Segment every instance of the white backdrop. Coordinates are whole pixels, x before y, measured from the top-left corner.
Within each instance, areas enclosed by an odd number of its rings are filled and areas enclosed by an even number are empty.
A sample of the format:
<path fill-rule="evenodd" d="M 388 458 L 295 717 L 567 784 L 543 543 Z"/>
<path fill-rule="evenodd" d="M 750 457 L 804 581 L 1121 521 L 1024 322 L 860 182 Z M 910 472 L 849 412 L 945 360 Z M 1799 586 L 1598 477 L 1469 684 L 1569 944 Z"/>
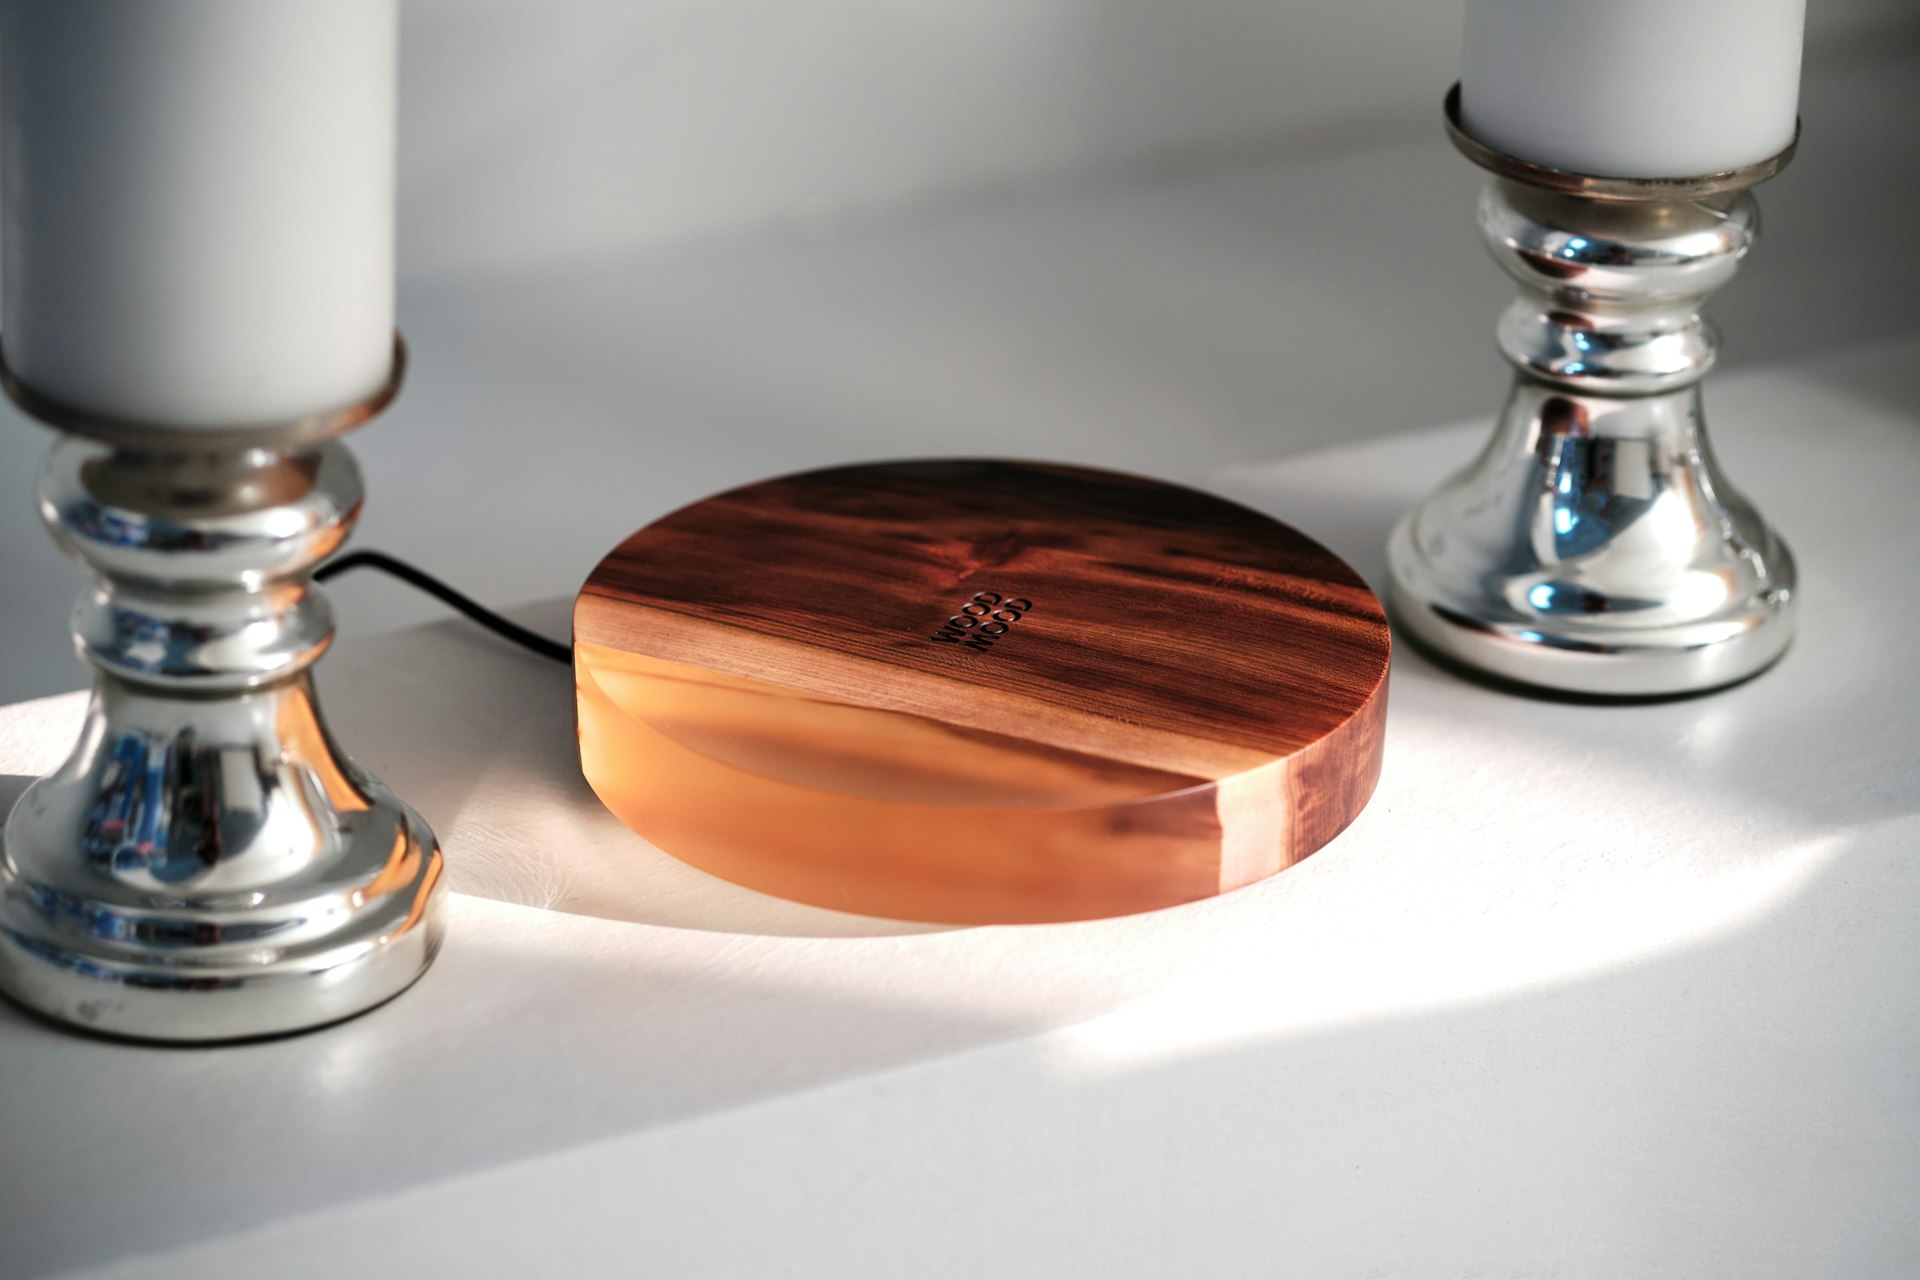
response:
<path fill-rule="evenodd" d="M 407 0 L 404 6 L 403 271 L 413 278 L 461 276 L 603 256 L 746 229 L 808 225 L 843 215 L 949 199 L 1120 163 L 1232 147 L 1324 147 L 1390 117 L 1431 121 L 1440 92 L 1457 76 L 1460 0 L 664 0 Z M 1810 0 L 1808 41 L 1818 55 L 1915 19 L 1913 0 Z"/>

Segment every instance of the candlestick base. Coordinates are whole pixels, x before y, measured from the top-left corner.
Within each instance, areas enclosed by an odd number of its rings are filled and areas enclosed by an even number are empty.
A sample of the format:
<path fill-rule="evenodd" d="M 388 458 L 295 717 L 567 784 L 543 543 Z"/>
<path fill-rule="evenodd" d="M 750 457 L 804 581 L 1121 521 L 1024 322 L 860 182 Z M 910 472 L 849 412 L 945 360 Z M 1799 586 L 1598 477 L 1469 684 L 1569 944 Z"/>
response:
<path fill-rule="evenodd" d="M 326 600 L 307 583 L 309 570 L 343 541 L 362 504 L 360 475 L 349 451 L 336 441 L 278 452 L 259 446 L 216 451 L 185 430 L 153 429 L 142 450 L 63 440 L 52 449 L 39 484 L 40 509 L 56 540 L 96 577 L 74 610 L 75 643 L 97 672 L 93 700 L 70 760 L 24 793 L 0 834 L 0 991 L 44 1015 L 101 1033 L 158 1040 L 213 1041 L 284 1033 L 337 1021 L 383 1002 L 417 979 L 442 939 L 442 861 L 431 831 L 418 815 L 338 751 L 318 714 L 309 669 L 329 644 L 334 624 Z"/>
<path fill-rule="evenodd" d="M 1389 601 L 1395 620 L 1425 647 L 1466 666 L 1524 685 L 1588 695 L 1648 697 L 1707 692 L 1753 676 L 1781 656 L 1791 637 L 1795 564 L 1785 544 L 1723 477 L 1707 442 L 1696 389 L 1634 400 L 1571 395 L 1524 380 L 1516 386 L 1491 442 L 1478 461 L 1400 521 L 1389 542 Z"/>
<path fill-rule="evenodd" d="M 1787 546 L 1723 476 L 1709 446 L 1698 386 L 1715 362 L 1717 336 L 1697 311 L 1706 295 L 1730 279 L 1757 231 L 1757 208 L 1745 187 L 1777 171 L 1791 151 L 1748 169 L 1690 179 L 1592 179 L 1504 157 L 1474 141 L 1459 127 L 1457 89 L 1448 102 L 1450 129 L 1464 153 L 1500 175 L 1480 199 L 1479 224 L 1494 255 L 1522 289 L 1497 326 L 1499 344 L 1517 374 L 1507 406 L 1484 452 L 1399 523 L 1389 543 L 1389 609 L 1412 638 L 1453 660 L 1501 678 L 1545 689 L 1598 696 L 1647 697 L 1706 692 L 1752 676 L 1780 657 L 1792 637 L 1795 566 Z"/>
<path fill-rule="evenodd" d="M 421 976 L 439 945 L 439 851 L 426 824 L 375 780 L 338 754 L 319 719 L 310 681 L 303 675 L 269 690 L 210 702 L 185 717 L 177 700 L 110 679 L 99 681 L 76 752 L 56 773 L 29 787 L 7 822 L 0 871 L 0 991 L 48 1017 L 110 1035 L 169 1041 L 212 1041 L 277 1034 L 338 1021 L 388 1000 Z"/>

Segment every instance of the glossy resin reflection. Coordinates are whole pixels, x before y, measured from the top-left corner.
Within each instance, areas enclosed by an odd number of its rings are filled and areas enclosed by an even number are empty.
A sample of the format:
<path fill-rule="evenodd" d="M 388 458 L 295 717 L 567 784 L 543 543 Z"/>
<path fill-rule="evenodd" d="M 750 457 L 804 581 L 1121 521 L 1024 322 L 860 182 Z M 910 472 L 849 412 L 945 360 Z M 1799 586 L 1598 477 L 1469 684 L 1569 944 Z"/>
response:
<path fill-rule="evenodd" d="M 689 507 L 638 533 L 596 568 L 575 608 L 576 667 L 583 770 L 609 808 L 668 852 L 734 881 L 808 903 L 870 914 L 954 923 L 1059 920 L 1127 913 L 1210 896 L 1277 872 L 1332 839 L 1363 807 L 1378 774 L 1390 642 L 1381 606 L 1353 571 L 1313 541 L 1262 515 L 1191 490 L 1104 472 L 999 462 L 957 461 L 833 469 L 750 486 Z"/>

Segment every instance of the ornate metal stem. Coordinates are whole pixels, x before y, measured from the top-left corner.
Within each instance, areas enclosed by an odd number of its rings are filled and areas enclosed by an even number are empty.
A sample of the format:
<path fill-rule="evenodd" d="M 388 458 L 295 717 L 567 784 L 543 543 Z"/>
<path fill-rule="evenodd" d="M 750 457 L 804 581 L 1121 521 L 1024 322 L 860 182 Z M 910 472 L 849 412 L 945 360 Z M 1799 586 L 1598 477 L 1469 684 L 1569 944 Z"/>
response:
<path fill-rule="evenodd" d="M 1587 694 L 1645 696 L 1703 692 L 1750 676 L 1777 659 L 1791 638 L 1794 565 L 1786 546 L 1724 478 L 1708 445 L 1699 385 L 1716 359 L 1716 334 L 1697 311 L 1705 296 L 1729 280 L 1757 234 L 1757 207 L 1744 187 L 1778 169 L 1782 156 L 1748 173 L 1708 175 L 1696 181 L 1585 179 L 1498 157 L 1500 174 L 1481 197 L 1478 222 L 1496 258 L 1520 286 L 1521 297 L 1499 319 L 1498 344 L 1517 372 L 1514 387 L 1487 449 L 1402 521 L 1389 542 L 1390 604 L 1412 636 L 1450 658 L 1518 683 Z"/>
<path fill-rule="evenodd" d="M 155 429 L 145 447 L 108 448 L 67 438 L 54 446 L 39 481 L 39 508 L 55 539 L 96 578 L 74 609 L 75 643 L 98 674 L 84 729 L 67 763 L 29 788 L 8 819 L 0 846 L 0 991 L 51 1017 L 109 1034 L 168 1040 L 220 1040 L 295 1031 L 351 1016 L 396 995 L 424 971 L 441 942 L 441 854 L 425 822 L 337 749 L 319 716 L 309 671 L 332 638 L 331 609 L 307 579 L 311 568 L 344 540 L 362 505 L 361 475 L 348 449 L 336 441 L 286 448 L 203 445 L 188 431 Z"/>

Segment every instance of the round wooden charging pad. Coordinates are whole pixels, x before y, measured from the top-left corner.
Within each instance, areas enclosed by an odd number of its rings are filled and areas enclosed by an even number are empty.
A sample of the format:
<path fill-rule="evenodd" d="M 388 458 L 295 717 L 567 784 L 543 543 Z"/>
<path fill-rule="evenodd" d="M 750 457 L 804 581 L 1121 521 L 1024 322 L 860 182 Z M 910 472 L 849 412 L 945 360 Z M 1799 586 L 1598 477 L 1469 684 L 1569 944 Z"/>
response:
<path fill-rule="evenodd" d="M 1380 770 L 1390 635 L 1381 604 L 1349 566 L 1299 532 L 1248 509 L 1164 482 L 1076 468 L 979 459 L 839 467 L 748 485 L 682 509 L 636 533 L 597 566 L 575 603 L 575 660 L 582 769 L 598 796 L 628 825 L 669 853 L 731 881 L 795 900 L 865 914 L 961 924 L 1057 921 L 1131 913 L 1208 897 L 1278 872 L 1320 847 L 1359 814 Z"/>

